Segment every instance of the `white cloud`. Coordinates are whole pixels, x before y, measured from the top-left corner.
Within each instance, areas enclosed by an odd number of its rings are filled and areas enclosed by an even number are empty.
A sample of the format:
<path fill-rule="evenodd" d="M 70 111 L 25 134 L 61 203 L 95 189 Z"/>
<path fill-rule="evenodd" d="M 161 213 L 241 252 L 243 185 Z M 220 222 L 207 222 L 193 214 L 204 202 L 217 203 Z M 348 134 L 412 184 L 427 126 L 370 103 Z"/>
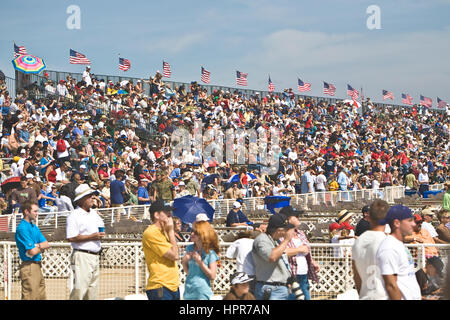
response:
<path fill-rule="evenodd" d="M 154 42 L 147 43 L 146 46 L 147 51 L 151 53 L 159 51 L 168 53 L 173 54 L 179 53 L 193 46 L 206 41 L 207 37 L 206 33 L 191 33 L 172 37 L 168 36 Z"/>

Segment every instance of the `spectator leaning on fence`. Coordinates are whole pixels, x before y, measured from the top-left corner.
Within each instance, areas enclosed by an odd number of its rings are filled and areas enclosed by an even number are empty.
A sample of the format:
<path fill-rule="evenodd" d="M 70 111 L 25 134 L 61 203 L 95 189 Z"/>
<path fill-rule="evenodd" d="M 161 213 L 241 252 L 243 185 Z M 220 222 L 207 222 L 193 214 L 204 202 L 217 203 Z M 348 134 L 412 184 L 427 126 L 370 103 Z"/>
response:
<path fill-rule="evenodd" d="M 366 219 L 370 225 L 370 229 L 361 234 L 356 240 L 352 248 L 353 272 L 353 276 L 356 288 L 358 292 L 360 300 L 386 300 L 387 296 L 383 286 L 383 280 L 376 263 L 376 255 L 380 244 L 386 237 L 385 230 L 385 226 L 378 224 L 380 220 L 384 219 L 389 208 L 388 202 L 377 199 L 370 205 Z"/>
<path fill-rule="evenodd" d="M 82 184 L 75 189 L 75 195 L 74 202 L 77 208 L 67 217 L 66 226 L 66 238 L 71 244 L 73 251 L 71 257 L 71 265 L 73 272 L 73 287 L 70 296 L 70 300 L 97 300 L 97 292 L 100 270 L 101 239 L 105 236 L 105 232 L 99 228 L 104 228 L 104 223 L 95 210 L 91 210 L 94 204 L 94 196 L 99 192 L 90 188 L 87 184 Z"/>
<path fill-rule="evenodd" d="M 172 216 L 172 207 L 165 204 L 163 200 L 156 200 L 150 207 L 150 215 L 152 223 L 144 232 L 142 238 L 142 245 L 149 274 L 146 289 L 146 293 L 149 300 L 180 300 L 180 290 L 179 292 L 180 278 L 177 262 L 179 258 L 179 250 L 174 232 L 174 222 Z"/>
<path fill-rule="evenodd" d="M 384 219 L 380 220 L 379 224 L 390 224 L 391 233 L 381 243 L 378 249 L 376 256 L 377 265 L 384 281 L 383 285 L 389 300 L 421 300 L 421 295 L 420 288 L 415 277 L 414 262 L 411 254 L 408 248 L 403 243 L 405 237 L 411 235 L 415 226 L 414 219 L 411 211 L 408 207 L 401 205 L 395 205 L 389 209 Z"/>
<path fill-rule="evenodd" d="M 41 253 L 45 250 L 49 248 L 49 244 L 39 229 L 34 223 L 38 214 L 38 204 L 27 201 L 22 204 L 23 218 L 16 231 L 15 236 L 16 244 L 19 252 L 19 256 L 22 261 L 20 268 L 20 276 L 22 288 L 22 300 L 46 300 L 46 289 L 45 282 L 41 268 L 41 262 L 42 258 Z"/>

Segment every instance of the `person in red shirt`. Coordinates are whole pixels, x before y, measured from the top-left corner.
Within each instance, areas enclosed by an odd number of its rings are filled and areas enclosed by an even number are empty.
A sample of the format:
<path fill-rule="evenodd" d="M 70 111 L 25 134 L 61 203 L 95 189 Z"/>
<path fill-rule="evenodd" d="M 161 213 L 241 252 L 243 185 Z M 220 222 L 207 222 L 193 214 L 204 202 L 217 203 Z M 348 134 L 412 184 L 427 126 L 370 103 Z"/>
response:
<path fill-rule="evenodd" d="M 99 178 L 103 181 L 107 180 L 109 179 L 108 166 L 108 165 L 104 163 L 104 164 L 101 165 L 99 170 L 98 171 Z"/>

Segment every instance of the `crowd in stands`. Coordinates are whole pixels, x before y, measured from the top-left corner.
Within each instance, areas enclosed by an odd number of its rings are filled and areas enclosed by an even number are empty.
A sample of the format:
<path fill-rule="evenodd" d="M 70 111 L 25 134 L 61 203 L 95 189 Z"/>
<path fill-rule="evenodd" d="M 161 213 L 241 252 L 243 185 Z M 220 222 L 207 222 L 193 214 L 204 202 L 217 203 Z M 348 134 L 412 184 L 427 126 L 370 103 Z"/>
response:
<path fill-rule="evenodd" d="M 311 98 L 297 98 L 291 89 L 265 96 L 240 94 L 238 88 L 234 92 L 215 90 L 211 94 L 194 80 L 189 86 L 171 87 L 158 71 L 155 76 L 136 81 L 107 82 L 93 75 L 88 66 L 80 82 L 69 76 L 55 84 L 45 73 L 42 82 L 18 91 L 15 97 L 10 96 L 3 81 L 0 85 L 0 106 L 2 111 L 3 129 L 0 148 L 0 158 L 12 158 L 12 164 L 2 163 L 1 182 L 13 177 L 21 177 L 20 185 L 3 192 L 0 202 L 2 213 L 11 212 L 27 199 L 37 199 L 41 212 L 70 208 L 75 188 L 83 182 L 100 191 L 96 206 L 103 207 L 151 203 L 158 199 L 171 200 L 188 194 L 210 199 L 255 197 L 324 191 L 372 189 L 403 185 L 423 195 L 431 184 L 449 181 L 449 123 L 448 112 L 437 112 L 423 107 L 379 109 L 368 99 L 364 103 L 366 111 L 362 115 L 356 105 L 340 103 L 332 104 Z M 181 159 L 171 160 L 171 136 L 176 128 L 185 128 L 190 134 L 190 142 L 194 141 L 195 121 L 201 121 L 204 129 L 212 129 L 219 134 L 229 129 L 255 129 L 258 133 L 276 127 L 280 134 L 279 170 L 271 176 L 261 173 L 259 165 L 241 165 L 203 157 L 202 149 L 193 144 L 191 152 L 185 152 Z M 252 173 L 257 179 L 249 179 L 247 173 Z M 152 133 L 145 137 L 139 136 L 141 132 Z M 239 178 L 233 182 L 228 181 L 237 174 Z"/>

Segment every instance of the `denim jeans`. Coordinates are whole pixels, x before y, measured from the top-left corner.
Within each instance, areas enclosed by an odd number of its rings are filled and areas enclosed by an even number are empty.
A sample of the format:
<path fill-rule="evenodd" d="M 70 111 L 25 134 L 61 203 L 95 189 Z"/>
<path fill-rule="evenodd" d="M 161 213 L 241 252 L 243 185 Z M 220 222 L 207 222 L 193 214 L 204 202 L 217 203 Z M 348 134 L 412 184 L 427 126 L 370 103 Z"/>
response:
<path fill-rule="evenodd" d="M 287 287 L 288 286 L 275 286 L 263 284 L 259 282 L 257 282 L 255 288 L 255 296 L 256 300 L 263 300 L 264 298 L 264 292 L 267 290 L 271 290 L 271 294 L 269 300 L 288 300 L 289 296 L 289 291 Z"/>
<path fill-rule="evenodd" d="M 309 300 L 311 299 L 310 294 L 310 289 L 309 285 L 308 276 L 307 274 L 303 275 L 297 275 L 297 282 L 298 282 L 303 293 L 305 298 L 303 299 L 305 300 Z"/>
<path fill-rule="evenodd" d="M 164 287 L 160 288 L 151 290 L 147 290 L 146 293 L 149 300 L 180 300 L 180 295 L 179 288 L 178 290 L 174 292 Z"/>

